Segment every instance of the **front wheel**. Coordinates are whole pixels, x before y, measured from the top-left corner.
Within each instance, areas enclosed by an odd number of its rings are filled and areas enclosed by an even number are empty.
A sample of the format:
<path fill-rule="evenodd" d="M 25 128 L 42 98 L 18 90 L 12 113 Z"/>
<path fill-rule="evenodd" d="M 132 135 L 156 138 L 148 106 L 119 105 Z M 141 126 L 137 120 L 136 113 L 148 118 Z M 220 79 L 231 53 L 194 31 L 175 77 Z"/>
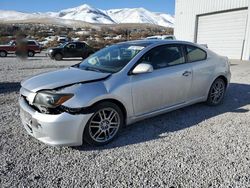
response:
<path fill-rule="evenodd" d="M 104 145 L 112 141 L 117 135 L 124 122 L 124 118 L 123 114 L 121 110 L 116 104 L 108 102 L 104 102 L 96 106 L 95 111 L 93 115 L 90 119 L 85 128 L 85 130 L 83 136 L 84 141 L 85 141 L 91 145 L 98 146 Z"/>
<path fill-rule="evenodd" d="M 28 57 L 34 57 L 35 54 L 34 51 L 28 51 L 28 55 L 27 53 Z"/>
<path fill-rule="evenodd" d="M 5 51 L 0 51 L 0 57 L 6 57 L 7 56 L 7 52 Z"/>
<path fill-rule="evenodd" d="M 207 104 L 213 106 L 215 106 L 221 104 L 223 101 L 225 93 L 226 85 L 224 80 L 220 78 L 217 78 L 213 83 L 210 89 L 207 100 Z"/>
<path fill-rule="evenodd" d="M 62 60 L 63 58 L 63 57 L 60 53 L 56 53 L 58 54 L 55 54 L 55 60 L 58 61 Z"/>

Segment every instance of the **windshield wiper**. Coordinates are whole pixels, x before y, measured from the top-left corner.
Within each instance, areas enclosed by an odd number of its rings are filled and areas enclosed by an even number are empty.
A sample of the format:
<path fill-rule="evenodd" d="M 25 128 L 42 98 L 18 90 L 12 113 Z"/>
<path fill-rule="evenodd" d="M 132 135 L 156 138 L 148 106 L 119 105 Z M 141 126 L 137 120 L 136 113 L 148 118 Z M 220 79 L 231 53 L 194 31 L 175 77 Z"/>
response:
<path fill-rule="evenodd" d="M 84 70 L 90 71 L 101 72 L 105 72 L 103 71 L 102 71 L 96 68 L 92 67 L 84 67 Z"/>

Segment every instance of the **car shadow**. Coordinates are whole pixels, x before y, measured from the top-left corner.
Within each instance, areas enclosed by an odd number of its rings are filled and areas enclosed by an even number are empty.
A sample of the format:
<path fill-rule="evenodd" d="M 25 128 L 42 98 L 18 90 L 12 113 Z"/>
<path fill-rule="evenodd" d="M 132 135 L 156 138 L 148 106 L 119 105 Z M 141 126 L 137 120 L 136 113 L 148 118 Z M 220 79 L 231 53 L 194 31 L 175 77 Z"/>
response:
<path fill-rule="evenodd" d="M 17 92 L 19 91 L 21 87 L 20 82 L 0 82 L 0 94 L 10 93 L 13 92 Z"/>
<path fill-rule="evenodd" d="M 23 59 L 17 58 L 19 62 L 22 61 L 23 62 L 36 61 L 41 61 L 43 59 L 35 58 L 27 58 Z"/>
<path fill-rule="evenodd" d="M 162 137 L 166 137 L 171 133 L 192 127 L 193 126 L 199 126 L 198 124 L 209 119 L 214 117 L 228 112 L 239 113 L 245 113 L 249 111 L 249 109 L 244 107 L 250 103 L 250 85 L 244 84 L 235 83 L 231 83 L 227 91 L 223 104 L 215 107 L 209 106 L 203 103 L 196 104 L 191 106 L 180 109 L 138 122 L 128 126 L 121 130 L 120 134 L 115 140 L 108 144 L 104 146 L 98 147 L 93 147 L 83 143 L 83 146 L 73 148 L 81 151 L 96 150 L 103 150 L 135 144 L 146 142 L 152 140 L 161 139 Z"/>

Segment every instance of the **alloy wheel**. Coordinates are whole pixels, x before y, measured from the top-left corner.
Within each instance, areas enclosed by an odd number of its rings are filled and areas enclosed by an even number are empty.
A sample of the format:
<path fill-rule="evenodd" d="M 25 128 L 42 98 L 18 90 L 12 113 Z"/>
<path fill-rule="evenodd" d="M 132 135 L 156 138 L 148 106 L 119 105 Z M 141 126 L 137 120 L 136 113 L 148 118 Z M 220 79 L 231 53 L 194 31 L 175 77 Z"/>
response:
<path fill-rule="evenodd" d="M 92 139 L 97 142 L 101 143 L 106 142 L 112 139 L 116 134 L 119 129 L 121 122 L 118 112 L 115 109 L 111 108 L 104 108 L 95 113 L 93 117 L 91 118 L 89 126 L 89 134 Z"/>
<path fill-rule="evenodd" d="M 221 80 L 216 81 L 214 84 L 213 84 L 210 96 L 211 97 L 211 101 L 215 104 L 216 104 L 220 103 L 224 95 L 225 90 L 225 86 L 223 81 Z"/>
<path fill-rule="evenodd" d="M 33 57 L 34 56 L 34 52 L 30 51 L 28 53 L 28 57 Z"/>
<path fill-rule="evenodd" d="M 6 57 L 6 52 L 2 51 L 0 53 L 0 57 Z"/>

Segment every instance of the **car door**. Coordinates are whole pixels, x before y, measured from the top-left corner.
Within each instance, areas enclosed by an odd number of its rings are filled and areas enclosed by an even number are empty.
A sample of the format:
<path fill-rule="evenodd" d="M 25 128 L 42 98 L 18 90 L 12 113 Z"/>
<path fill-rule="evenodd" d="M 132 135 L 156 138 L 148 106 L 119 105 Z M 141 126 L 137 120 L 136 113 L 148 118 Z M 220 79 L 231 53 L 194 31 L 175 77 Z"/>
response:
<path fill-rule="evenodd" d="M 16 49 L 16 41 L 13 41 L 10 45 L 10 47 L 9 45 L 7 49 L 6 49 L 8 53 L 15 53 Z"/>
<path fill-rule="evenodd" d="M 85 48 L 85 44 L 80 42 L 79 42 L 77 43 L 76 44 L 76 53 L 77 57 L 86 57 L 86 53 L 85 55 L 86 51 Z"/>
<path fill-rule="evenodd" d="M 37 44 L 33 41 L 28 41 L 27 44 L 27 48 L 30 50 L 36 51 L 34 49 L 36 45 Z"/>
<path fill-rule="evenodd" d="M 76 44 L 74 43 L 71 43 L 67 44 L 64 48 L 64 57 L 77 57 L 76 48 Z"/>
<path fill-rule="evenodd" d="M 134 111 L 135 116 L 141 115 L 180 104 L 186 102 L 187 97 L 190 90 L 192 79 L 192 69 L 188 63 L 187 65 L 184 55 L 182 46 L 178 45 L 163 45 L 154 48 L 148 52 L 141 58 L 137 64 L 142 63 L 148 63 L 152 65 L 154 69 L 153 72 L 149 73 L 133 75 L 131 77 L 132 91 L 132 95 Z"/>

